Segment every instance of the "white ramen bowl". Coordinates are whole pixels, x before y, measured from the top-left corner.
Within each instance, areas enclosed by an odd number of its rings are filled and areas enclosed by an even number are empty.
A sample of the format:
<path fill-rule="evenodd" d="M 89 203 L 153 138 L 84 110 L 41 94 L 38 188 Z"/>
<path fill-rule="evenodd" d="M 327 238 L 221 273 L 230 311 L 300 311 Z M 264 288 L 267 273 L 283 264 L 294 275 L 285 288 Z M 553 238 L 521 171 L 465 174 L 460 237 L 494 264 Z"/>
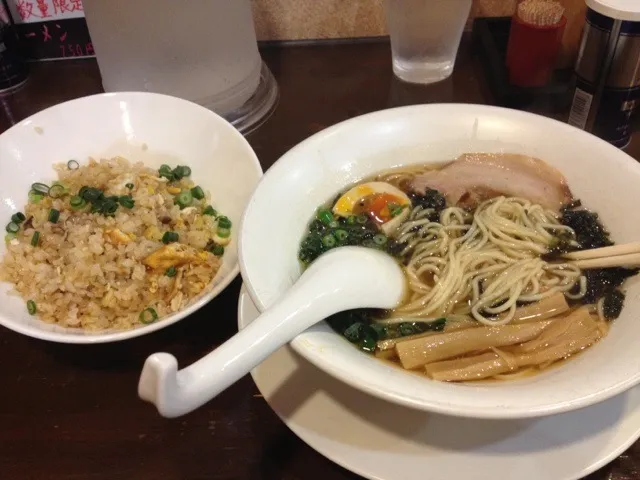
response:
<path fill-rule="evenodd" d="M 154 323 L 130 330 L 92 332 L 48 324 L 28 314 L 24 299 L 7 293 L 12 289 L 8 283 L 0 283 L 0 324 L 20 333 L 45 340 L 68 343 L 94 343 L 118 341 L 152 332 L 172 324 L 201 308 L 222 291 L 238 273 L 237 240 L 241 215 L 262 174 L 258 160 L 248 143 L 240 133 L 221 117 L 202 107 L 181 99 L 152 93 L 110 93 L 81 98 L 54 106 L 27 118 L 0 135 L 0 220 L 4 226 L 15 211 L 23 211 L 31 184 L 35 182 L 51 183 L 57 177 L 51 165 L 75 159 L 82 164 L 91 156 L 98 159 L 119 155 L 155 168 L 164 163 L 172 165 L 189 165 L 192 171 L 191 179 L 211 193 L 213 205 L 233 221 L 231 244 L 226 247 L 222 265 L 213 281 L 214 285 L 185 308 Z M 0 242 L 0 254 L 4 255 L 6 248 L 4 242 Z"/>
<path fill-rule="evenodd" d="M 566 176 L 574 195 L 599 214 L 617 243 L 640 240 L 640 222 L 634 221 L 640 201 L 640 164 L 621 151 L 590 134 L 554 120 L 513 110 L 477 105 L 436 104 L 398 108 L 369 114 L 340 123 L 311 137 L 289 151 L 266 174 L 250 200 L 242 222 L 239 247 L 241 274 L 253 300 L 262 312 L 287 291 L 302 272 L 297 257 L 300 241 L 316 209 L 346 187 L 383 169 L 405 165 L 448 161 L 465 152 L 514 152 L 538 157 L 560 169 Z M 627 284 L 627 300 L 621 316 L 614 323 L 608 336 L 587 351 L 562 365 L 526 379 L 498 382 L 456 384 L 436 382 L 418 374 L 409 373 L 360 352 L 323 322 L 300 335 L 291 342 L 293 348 L 319 368 L 350 385 L 368 393 L 405 406 L 452 415 L 483 418 L 511 418 L 540 416 L 577 409 L 606 399 L 640 383 L 640 283 L 632 279 Z"/>

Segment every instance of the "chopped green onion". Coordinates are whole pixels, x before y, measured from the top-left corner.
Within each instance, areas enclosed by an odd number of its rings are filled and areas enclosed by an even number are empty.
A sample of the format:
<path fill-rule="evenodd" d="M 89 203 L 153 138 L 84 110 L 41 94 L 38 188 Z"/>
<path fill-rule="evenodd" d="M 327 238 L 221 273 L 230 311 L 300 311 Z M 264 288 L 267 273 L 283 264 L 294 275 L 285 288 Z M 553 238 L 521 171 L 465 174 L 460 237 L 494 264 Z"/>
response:
<path fill-rule="evenodd" d="M 128 183 L 125 185 L 127 189 L 132 190 L 134 188 L 134 184 L 132 183 Z"/>
<path fill-rule="evenodd" d="M 72 159 L 67 162 L 67 166 L 69 170 L 74 170 L 78 169 L 80 165 L 79 164 L 77 161 Z"/>
<path fill-rule="evenodd" d="M 11 216 L 11 221 L 17 224 L 19 224 L 23 222 L 26 218 L 24 214 L 21 212 L 17 212 Z"/>
<path fill-rule="evenodd" d="M 133 208 L 135 203 L 133 199 L 130 195 L 125 195 L 127 196 L 120 196 L 118 200 L 120 204 L 124 207 L 129 209 Z"/>
<path fill-rule="evenodd" d="M 232 224 L 231 220 L 227 217 L 225 216 L 221 216 L 219 217 L 218 218 L 218 227 L 221 228 L 227 228 L 227 229 L 231 228 Z"/>
<path fill-rule="evenodd" d="M 182 178 L 191 176 L 191 169 L 187 166 L 177 166 L 172 172 L 176 179 L 179 180 Z"/>
<path fill-rule="evenodd" d="M 60 215 L 60 211 L 56 209 L 50 209 L 48 217 L 48 221 L 52 223 L 57 223 Z"/>
<path fill-rule="evenodd" d="M 119 204 L 119 196 L 112 196 L 105 199 L 101 206 L 101 212 L 105 215 L 113 215 L 118 208 Z"/>
<path fill-rule="evenodd" d="M 50 188 L 46 184 L 40 183 L 36 183 L 32 184 L 31 189 L 36 192 L 44 194 L 48 194 Z"/>
<path fill-rule="evenodd" d="M 96 188 L 92 187 L 82 187 L 79 193 L 79 196 L 88 202 L 94 202 L 101 198 L 104 195 L 102 191 Z"/>
<path fill-rule="evenodd" d="M 174 277 L 177 273 L 176 267 L 172 266 L 165 271 L 165 275 L 168 277 Z"/>
<path fill-rule="evenodd" d="M 70 202 L 72 208 L 77 209 L 83 208 L 87 203 L 91 202 L 91 212 L 101 214 L 105 216 L 114 216 L 120 204 L 128 209 L 133 208 L 135 202 L 131 195 L 117 196 L 118 195 L 105 196 L 102 190 L 92 187 L 84 186 L 79 190 L 78 195 L 71 197 Z"/>
<path fill-rule="evenodd" d="M 230 229 L 226 228 L 218 228 L 217 233 L 215 234 L 221 238 L 228 238 L 230 235 Z"/>
<path fill-rule="evenodd" d="M 70 205 L 72 209 L 76 210 L 81 209 L 85 207 L 87 203 L 84 199 L 79 196 L 72 196 L 70 199 Z"/>
<path fill-rule="evenodd" d="M 347 217 L 346 222 L 347 224 L 352 225 L 356 223 L 356 221 L 357 217 L 354 215 L 349 215 L 351 216 Z"/>
<path fill-rule="evenodd" d="M 388 204 L 389 209 L 392 217 L 395 217 L 401 214 L 405 207 L 401 205 L 393 204 Z"/>
<path fill-rule="evenodd" d="M 16 238 L 18 236 L 14 233 L 7 233 L 5 236 L 5 243 L 7 243 Z"/>
<path fill-rule="evenodd" d="M 36 231 L 35 231 L 31 239 L 31 242 L 30 242 L 33 247 L 37 247 L 39 243 L 40 239 L 40 232 Z"/>
<path fill-rule="evenodd" d="M 176 204 L 182 209 L 188 206 L 193 202 L 193 198 L 192 193 L 188 190 L 182 190 L 175 198 L 174 203 Z"/>
<path fill-rule="evenodd" d="M 176 180 L 170 166 L 165 164 L 162 164 L 158 172 L 160 177 L 168 178 L 166 179 L 170 181 Z"/>
<path fill-rule="evenodd" d="M 183 167 L 179 165 L 172 170 L 171 169 L 171 174 L 174 180 L 180 180 L 184 177 L 189 175 L 185 175 L 183 168 L 189 168 L 187 167 Z M 190 174 L 190 169 L 188 171 Z"/>
<path fill-rule="evenodd" d="M 215 216 L 213 217 L 217 216 L 217 211 L 210 205 L 209 205 L 204 208 L 203 213 L 204 215 Z"/>
<path fill-rule="evenodd" d="M 179 238 L 178 234 L 174 232 L 168 231 L 169 232 L 165 232 L 162 238 L 162 242 L 165 244 L 168 244 L 173 242 L 177 242 Z"/>
<path fill-rule="evenodd" d="M 216 256 L 222 256 L 224 253 L 224 246 L 220 245 L 216 245 L 211 249 L 211 253 L 212 253 Z"/>
<path fill-rule="evenodd" d="M 154 321 L 158 319 L 158 315 L 155 309 L 154 309 L 150 307 L 145 309 L 140 313 L 139 317 L 139 321 L 144 324 L 150 324 L 154 322 Z"/>
<path fill-rule="evenodd" d="M 6 227 L 6 231 L 9 233 L 16 233 L 18 232 L 20 227 L 19 226 L 17 223 L 13 222 L 9 222 Z"/>
<path fill-rule="evenodd" d="M 44 195 L 35 191 L 31 190 L 28 195 L 29 201 L 30 203 L 34 204 L 38 204 L 44 197 Z"/>
<path fill-rule="evenodd" d="M 53 198 L 59 198 L 66 194 L 67 189 L 63 186 L 65 185 L 58 184 L 54 184 L 49 190 L 49 196 Z"/>
<path fill-rule="evenodd" d="M 358 215 L 356 218 L 356 222 L 359 224 L 366 224 L 368 221 L 368 217 L 365 215 Z"/>
<path fill-rule="evenodd" d="M 342 242 L 346 240 L 348 236 L 348 232 L 347 231 L 342 229 L 339 229 L 335 231 L 334 234 L 336 238 L 339 242 Z"/>
<path fill-rule="evenodd" d="M 100 213 L 105 216 L 113 216 L 118 208 L 119 197 L 115 196 L 109 196 L 111 197 L 103 198 L 98 200 L 92 204 L 92 212 Z"/>
<path fill-rule="evenodd" d="M 174 179 L 174 180 L 178 181 L 182 179 L 183 178 L 181 166 L 178 166 L 172 170 L 171 173 Z"/>
<path fill-rule="evenodd" d="M 29 314 L 31 315 L 35 315 L 37 311 L 37 307 L 35 302 L 32 300 L 28 300 L 26 303 L 27 309 Z"/>
<path fill-rule="evenodd" d="M 194 198 L 198 200 L 204 199 L 205 195 L 203 190 L 200 186 L 196 186 L 191 189 L 191 193 L 193 197 Z"/>
<path fill-rule="evenodd" d="M 322 237 L 322 244 L 327 248 L 331 248 L 335 246 L 336 244 L 336 239 L 332 234 L 328 234 Z"/>
<path fill-rule="evenodd" d="M 329 225 L 334 219 L 333 214 L 328 210 L 320 210 L 317 215 L 317 219 L 321 222 L 326 225 Z"/>
<path fill-rule="evenodd" d="M 339 227 L 339 223 L 338 222 L 334 220 L 335 221 L 330 222 L 328 226 L 335 229 L 335 228 Z"/>
<path fill-rule="evenodd" d="M 376 234 L 375 236 L 374 234 L 373 240 L 374 244 L 378 246 L 382 246 L 386 244 L 387 242 L 387 238 L 385 235 L 381 234 Z"/>

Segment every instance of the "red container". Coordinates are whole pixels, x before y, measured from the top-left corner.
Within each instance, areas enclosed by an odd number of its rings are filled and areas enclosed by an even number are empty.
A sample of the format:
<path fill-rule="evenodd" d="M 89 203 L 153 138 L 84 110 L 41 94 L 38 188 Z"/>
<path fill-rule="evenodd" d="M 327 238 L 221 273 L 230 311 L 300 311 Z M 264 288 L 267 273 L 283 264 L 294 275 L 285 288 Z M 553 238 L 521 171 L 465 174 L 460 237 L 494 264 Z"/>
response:
<path fill-rule="evenodd" d="M 567 20 L 564 16 L 557 24 L 549 26 L 537 26 L 523 22 L 516 13 L 512 19 L 511 29 L 508 44 L 506 62 L 510 83 L 514 85 L 525 87 L 543 86 L 548 82 L 551 74 L 554 69 L 556 60 L 559 52 Z"/>

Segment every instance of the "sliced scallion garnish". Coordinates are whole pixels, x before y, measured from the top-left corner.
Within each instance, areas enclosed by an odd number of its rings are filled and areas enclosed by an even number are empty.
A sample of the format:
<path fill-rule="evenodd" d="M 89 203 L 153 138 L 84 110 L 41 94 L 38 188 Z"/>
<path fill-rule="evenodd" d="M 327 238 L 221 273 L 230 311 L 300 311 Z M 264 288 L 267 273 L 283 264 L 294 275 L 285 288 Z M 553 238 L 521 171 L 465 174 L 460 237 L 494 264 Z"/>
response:
<path fill-rule="evenodd" d="M 46 195 L 49 193 L 50 187 L 43 183 L 38 182 L 33 184 L 32 183 L 31 190 L 32 190 L 38 193 L 40 193 Z"/>
<path fill-rule="evenodd" d="M 39 243 L 40 239 L 40 232 L 36 231 L 35 231 L 31 239 L 31 242 L 30 242 L 33 247 L 37 247 Z"/>
<path fill-rule="evenodd" d="M 198 200 L 204 199 L 205 195 L 203 190 L 200 186 L 196 186 L 191 189 L 191 193 L 193 197 L 194 198 Z"/>
<path fill-rule="evenodd" d="M 387 242 L 387 238 L 385 235 L 381 234 L 376 234 L 375 236 L 374 234 L 373 240 L 374 244 L 378 246 L 382 246 L 386 244 Z"/>
<path fill-rule="evenodd" d="M 178 233 L 169 231 L 165 232 L 162 238 L 162 242 L 165 244 L 173 243 L 178 241 L 179 237 Z"/>
<path fill-rule="evenodd" d="M 165 271 L 165 275 L 168 277 L 174 277 L 177 273 L 177 269 L 173 266 L 171 266 Z"/>
<path fill-rule="evenodd" d="M 188 190 L 184 190 L 179 193 L 175 198 L 174 202 L 182 209 L 187 207 L 192 204 L 193 200 L 192 192 Z"/>
<path fill-rule="evenodd" d="M 125 195 L 127 196 L 120 196 L 118 200 L 120 204 L 124 207 L 129 209 L 133 208 L 135 203 L 133 199 L 130 195 Z"/>
<path fill-rule="evenodd" d="M 139 317 L 139 321 L 144 324 L 150 324 L 154 322 L 154 321 L 158 319 L 158 315 L 155 309 L 150 307 L 145 309 L 140 313 Z"/>
<path fill-rule="evenodd" d="M 191 175 L 191 169 L 187 166 L 177 166 L 176 168 L 172 170 L 172 173 L 175 179 L 178 180 Z"/>
<path fill-rule="evenodd" d="M 44 195 L 35 191 L 31 190 L 28 195 L 29 201 L 30 203 L 34 204 L 38 204 L 44 197 Z"/>
<path fill-rule="evenodd" d="M 103 192 L 97 188 L 84 186 L 80 189 L 79 196 L 88 202 L 96 202 L 99 198 L 103 196 Z"/>
<path fill-rule="evenodd" d="M 27 309 L 29 314 L 31 315 L 35 315 L 37 311 L 37 307 L 35 302 L 32 300 L 28 300 L 26 303 Z"/>
<path fill-rule="evenodd" d="M 323 236 L 321 241 L 323 245 L 327 248 L 331 248 L 335 246 L 336 244 L 336 238 L 331 234 L 326 234 L 328 235 Z"/>
<path fill-rule="evenodd" d="M 76 195 L 77 196 L 72 196 L 69 201 L 70 201 L 70 205 L 72 209 L 77 210 L 84 208 L 86 205 L 86 201 L 82 198 L 81 197 Z"/>
<path fill-rule="evenodd" d="M 217 216 L 217 211 L 210 205 L 208 205 L 204 208 L 203 213 L 205 215 L 207 215 L 215 217 Z"/>
<path fill-rule="evenodd" d="M 348 232 L 346 230 L 342 229 L 337 229 L 334 233 L 334 234 L 336 238 L 339 242 L 342 242 L 346 240 L 348 236 Z"/>
<path fill-rule="evenodd" d="M 60 215 L 60 211 L 52 208 L 52 209 L 49 210 L 48 219 L 49 222 L 53 223 L 57 223 Z"/>
<path fill-rule="evenodd" d="M 225 216 L 221 216 L 219 217 L 218 218 L 218 227 L 223 228 L 227 228 L 227 229 L 231 228 L 232 224 L 231 220 L 227 217 Z"/>
<path fill-rule="evenodd" d="M 323 210 L 325 209 L 321 210 L 317 213 L 317 219 L 321 222 L 326 225 L 328 225 L 334 220 L 333 215 L 330 210 Z"/>
<path fill-rule="evenodd" d="M 11 221 L 17 224 L 19 224 L 23 222 L 26 218 L 24 214 L 21 212 L 17 212 L 11 216 Z"/>
<path fill-rule="evenodd" d="M 60 184 L 53 184 L 49 190 L 49 196 L 53 198 L 59 198 L 63 196 L 67 193 L 67 190 L 64 185 Z"/>

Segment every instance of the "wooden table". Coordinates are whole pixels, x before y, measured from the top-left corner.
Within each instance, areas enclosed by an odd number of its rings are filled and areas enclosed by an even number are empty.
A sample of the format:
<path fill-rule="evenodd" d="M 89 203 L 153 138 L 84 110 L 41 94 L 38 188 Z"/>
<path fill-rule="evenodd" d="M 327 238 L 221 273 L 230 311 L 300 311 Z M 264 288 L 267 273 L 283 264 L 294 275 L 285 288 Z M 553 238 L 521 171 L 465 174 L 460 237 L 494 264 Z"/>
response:
<path fill-rule="evenodd" d="M 224 293 L 192 317 L 151 335 L 115 344 L 91 346 L 60 345 L 34 340 L 0 327 L 0 480 L 101 480 L 272 479 L 276 480 L 353 479 L 357 477 L 328 461 L 293 435 L 264 402 L 249 376 L 209 403 L 192 414 L 173 420 L 162 419 L 152 406 L 137 398 L 137 380 L 145 357 L 157 351 L 171 352 L 185 366 L 229 338 L 236 330 L 237 297 L 241 283 L 238 277 Z M 492 103 L 468 42 L 464 40 L 454 75 L 446 81 L 424 88 L 398 82 L 391 73 L 389 46 L 385 43 L 277 48 L 263 49 L 263 56 L 277 79 L 281 93 L 279 106 L 269 122 L 248 137 L 265 169 L 296 143 L 329 125 L 360 114 L 399 105 L 434 102 Z M 59 102 L 101 91 L 99 71 L 94 60 L 34 65 L 29 83 L 22 91 L 1 100 L 0 131 L 31 114 Z M 640 442 L 617 460 L 592 476 L 588 480 L 628 480 L 640 478 Z M 640 134 L 626 150 L 640 160 Z M 551 110 L 542 100 L 529 109 L 543 113 Z"/>

